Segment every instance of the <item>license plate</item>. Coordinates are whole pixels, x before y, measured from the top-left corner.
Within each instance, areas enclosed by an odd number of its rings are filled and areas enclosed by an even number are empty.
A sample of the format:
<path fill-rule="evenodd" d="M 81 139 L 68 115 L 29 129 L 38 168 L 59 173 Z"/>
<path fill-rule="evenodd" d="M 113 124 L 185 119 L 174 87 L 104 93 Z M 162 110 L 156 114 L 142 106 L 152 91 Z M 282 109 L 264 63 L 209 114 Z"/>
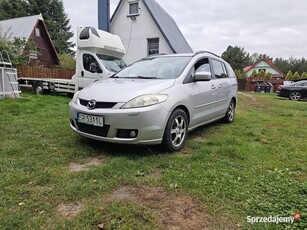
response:
<path fill-rule="evenodd" d="M 103 117 L 99 116 L 95 116 L 91 115 L 81 114 L 79 113 L 77 118 L 78 122 L 91 125 L 96 126 L 103 127 Z"/>

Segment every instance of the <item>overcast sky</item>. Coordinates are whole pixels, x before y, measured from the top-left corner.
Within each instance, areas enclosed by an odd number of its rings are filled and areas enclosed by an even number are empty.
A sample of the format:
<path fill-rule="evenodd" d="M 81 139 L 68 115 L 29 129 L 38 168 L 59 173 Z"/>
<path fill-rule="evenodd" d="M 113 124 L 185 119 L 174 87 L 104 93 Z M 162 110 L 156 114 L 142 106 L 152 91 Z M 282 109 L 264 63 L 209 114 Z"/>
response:
<path fill-rule="evenodd" d="M 178 25 L 191 47 L 194 51 L 201 50 L 206 50 L 214 52 L 220 55 L 226 50 L 229 45 L 244 47 L 250 54 L 257 53 L 266 54 L 275 58 L 279 57 L 288 58 L 291 56 L 298 58 L 307 57 L 307 0 L 219 0 L 156 0 L 174 19 Z M 73 32 L 75 32 L 77 25 L 91 26 L 98 27 L 97 0 L 63 0 L 65 10 L 69 17 Z M 110 0 L 111 4 L 111 15 L 120 0 Z"/>

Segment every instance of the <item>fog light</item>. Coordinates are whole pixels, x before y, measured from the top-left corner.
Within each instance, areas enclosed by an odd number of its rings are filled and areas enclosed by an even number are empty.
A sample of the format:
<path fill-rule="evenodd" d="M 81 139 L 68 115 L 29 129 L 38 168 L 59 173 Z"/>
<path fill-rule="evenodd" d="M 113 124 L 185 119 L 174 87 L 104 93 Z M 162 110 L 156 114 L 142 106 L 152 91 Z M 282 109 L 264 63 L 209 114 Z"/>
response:
<path fill-rule="evenodd" d="M 130 133 L 130 137 L 135 138 L 137 136 L 137 132 L 135 131 L 131 131 Z"/>
<path fill-rule="evenodd" d="M 138 135 L 138 130 L 124 129 L 119 129 L 117 132 L 117 133 L 116 137 L 119 138 L 136 138 Z"/>

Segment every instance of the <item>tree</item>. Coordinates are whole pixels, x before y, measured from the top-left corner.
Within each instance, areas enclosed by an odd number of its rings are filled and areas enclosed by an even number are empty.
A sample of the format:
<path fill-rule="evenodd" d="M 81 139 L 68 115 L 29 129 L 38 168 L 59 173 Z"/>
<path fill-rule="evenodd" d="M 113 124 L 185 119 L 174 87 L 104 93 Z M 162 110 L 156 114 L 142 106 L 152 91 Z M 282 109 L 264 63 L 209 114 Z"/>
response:
<path fill-rule="evenodd" d="M 69 69 L 74 70 L 76 65 L 76 62 L 75 58 L 70 55 L 66 53 L 63 53 L 59 55 L 59 59 L 61 64 L 61 67 L 65 69 Z"/>
<path fill-rule="evenodd" d="M 296 80 L 300 79 L 300 76 L 298 72 L 295 72 L 293 76 L 292 75 L 292 80 Z"/>
<path fill-rule="evenodd" d="M 266 76 L 266 72 L 263 70 L 262 70 L 258 73 L 258 77 L 260 77 L 265 78 Z"/>
<path fill-rule="evenodd" d="M 271 59 L 270 56 L 269 56 L 265 54 L 259 54 L 256 52 L 251 55 L 250 56 L 250 64 L 253 64 L 262 59 Z"/>
<path fill-rule="evenodd" d="M 305 72 L 303 72 L 302 76 L 301 74 L 301 79 L 307 79 L 307 73 Z"/>
<path fill-rule="evenodd" d="M 12 41 L 7 40 L 6 38 L 0 37 L 0 51 L 5 50 L 7 51 L 11 60 L 14 66 L 15 65 L 24 65 L 28 63 L 28 55 L 31 51 L 35 51 L 34 41 L 30 39 L 31 40 L 26 41 L 25 39 L 16 38 Z M 7 56 L 6 58 L 5 54 L 3 58 L 7 59 Z M 5 60 L 8 61 L 10 60 Z"/>
<path fill-rule="evenodd" d="M 289 70 L 287 74 L 285 79 L 288 80 L 292 80 L 293 74 L 291 70 Z"/>
<path fill-rule="evenodd" d="M 269 80 L 273 79 L 272 78 L 272 74 L 270 72 L 266 72 L 264 77 Z"/>
<path fill-rule="evenodd" d="M 53 41 L 56 49 L 58 53 L 67 53 L 71 54 L 74 52 L 70 49 L 75 45 L 68 40 L 73 36 L 73 32 L 70 32 L 71 28 L 68 17 L 64 9 L 63 2 L 60 0 L 13 0 L 15 1 L 7 0 L 3 0 L 0 4 L 0 20 L 6 19 L 33 15 L 42 14 L 48 30 Z"/>
<path fill-rule="evenodd" d="M 258 74 L 256 70 L 254 69 L 251 75 L 249 76 L 254 77 L 256 77 L 254 78 L 258 77 Z"/>
<path fill-rule="evenodd" d="M 273 63 L 281 72 L 285 74 L 290 70 L 291 70 L 291 66 L 290 65 L 289 60 L 288 60 L 281 58 L 276 58 Z"/>
<path fill-rule="evenodd" d="M 244 74 L 241 70 L 235 69 L 237 70 L 233 70 L 235 71 L 235 76 L 236 74 L 237 79 L 242 79 L 246 78 L 245 72 Z"/>
<path fill-rule="evenodd" d="M 232 46 L 228 46 L 227 50 L 222 54 L 222 58 L 226 61 L 231 65 L 233 69 L 238 70 L 243 70 L 243 68 L 249 65 L 249 53 L 244 50 L 245 49 L 237 46 L 233 47 Z"/>

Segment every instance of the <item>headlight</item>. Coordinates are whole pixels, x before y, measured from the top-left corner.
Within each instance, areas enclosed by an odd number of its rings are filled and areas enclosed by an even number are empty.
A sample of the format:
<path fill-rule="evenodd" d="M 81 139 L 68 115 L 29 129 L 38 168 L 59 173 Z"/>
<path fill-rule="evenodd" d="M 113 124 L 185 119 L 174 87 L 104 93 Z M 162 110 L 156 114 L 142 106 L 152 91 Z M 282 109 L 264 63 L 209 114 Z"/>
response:
<path fill-rule="evenodd" d="M 72 100 L 75 104 L 78 104 L 78 96 L 80 92 L 81 91 L 79 91 L 75 93 Z"/>
<path fill-rule="evenodd" d="M 143 95 L 133 99 L 121 107 L 123 109 L 137 108 L 150 106 L 153 105 L 166 101 L 168 97 L 168 95 L 162 94 L 150 94 L 146 95 Z"/>

